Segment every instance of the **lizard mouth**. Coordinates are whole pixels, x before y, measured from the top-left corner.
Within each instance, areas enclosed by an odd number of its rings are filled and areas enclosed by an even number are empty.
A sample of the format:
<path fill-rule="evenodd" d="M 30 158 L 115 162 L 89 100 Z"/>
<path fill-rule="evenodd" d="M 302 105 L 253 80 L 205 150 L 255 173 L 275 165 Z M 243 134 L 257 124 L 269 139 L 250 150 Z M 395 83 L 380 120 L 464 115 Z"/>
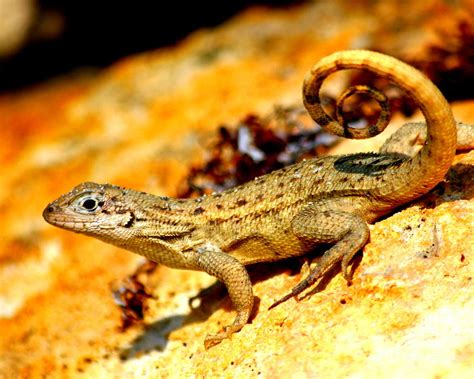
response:
<path fill-rule="evenodd" d="M 65 229 L 74 231 L 84 226 L 87 222 L 86 220 L 80 219 L 76 217 L 72 218 L 70 214 L 67 214 L 58 207 L 51 203 L 44 209 L 42 215 L 45 221 L 52 225 Z"/>
<path fill-rule="evenodd" d="M 45 221 L 56 226 L 58 222 L 60 222 L 63 217 L 61 217 L 58 213 L 58 208 L 52 204 L 49 204 L 43 211 L 42 215 Z"/>

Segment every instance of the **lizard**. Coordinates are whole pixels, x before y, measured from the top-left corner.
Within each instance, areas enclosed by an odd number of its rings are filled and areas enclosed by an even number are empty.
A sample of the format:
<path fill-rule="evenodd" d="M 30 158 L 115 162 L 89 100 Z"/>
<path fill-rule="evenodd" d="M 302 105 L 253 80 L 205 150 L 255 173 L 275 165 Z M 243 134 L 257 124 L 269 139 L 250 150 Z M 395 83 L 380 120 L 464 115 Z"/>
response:
<path fill-rule="evenodd" d="M 61 228 L 90 236 L 141 255 L 151 260 L 173 268 L 204 271 L 224 283 L 237 314 L 232 324 L 224 327 L 215 334 L 208 334 L 204 344 L 207 349 L 241 330 L 249 320 L 254 304 L 252 284 L 245 266 L 253 263 L 275 261 L 306 254 L 322 243 L 330 245 L 318 263 L 290 293 L 274 303 L 272 307 L 298 295 L 340 265 L 343 277 L 350 283 L 352 276 L 350 264 L 353 257 L 369 240 L 369 225 L 382 216 L 428 192 L 444 178 L 452 163 L 460 134 L 461 147 L 474 148 L 474 126 L 456 122 L 447 101 L 435 85 L 423 74 L 411 66 L 387 55 L 367 50 L 348 50 L 334 53 L 316 62 L 303 81 L 303 103 L 313 119 L 324 128 L 340 136 L 351 138 L 369 138 L 381 132 L 390 121 L 387 98 L 376 89 L 364 86 L 351 87 L 340 98 L 346 98 L 357 92 L 367 92 L 381 105 L 377 124 L 358 129 L 346 125 L 341 114 L 342 106 L 338 103 L 336 119 L 327 114 L 321 104 L 319 93 L 323 82 L 330 74 L 343 69 L 364 69 L 387 78 L 413 98 L 424 115 L 425 122 L 408 124 L 378 153 L 360 153 L 309 159 L 272 172 L 229 190 L 193 199 L 178 199 L 154 195 L 109 184 L 82 183 L 46 206 L 42 215 L 48 223 Z M 411 151 L 414 139 L 425 139 L 420 151 L 415 154 Z"/>

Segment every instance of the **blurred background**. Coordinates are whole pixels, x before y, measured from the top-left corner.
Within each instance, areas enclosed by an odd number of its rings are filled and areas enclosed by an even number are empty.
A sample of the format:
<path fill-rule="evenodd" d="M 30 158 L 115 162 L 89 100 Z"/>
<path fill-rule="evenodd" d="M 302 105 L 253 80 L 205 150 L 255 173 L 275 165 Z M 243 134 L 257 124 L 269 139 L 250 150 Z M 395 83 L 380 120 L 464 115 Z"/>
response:
<path fill-rule="evenodd" d="M 172 44 L 180 40 L 195 29 L 216 26 L 248 6 L 255 4 L 282 6 L 299 1 L 281 0 L 268 0 L 254 1 L 248 0 L 183 2 L 179 1 L 167 1 L 59 0 L 0 0 L 0 91 L 15 89 L 65 73 L 80 67 L 102 67 L 110 64 L 120 57 Z"/>

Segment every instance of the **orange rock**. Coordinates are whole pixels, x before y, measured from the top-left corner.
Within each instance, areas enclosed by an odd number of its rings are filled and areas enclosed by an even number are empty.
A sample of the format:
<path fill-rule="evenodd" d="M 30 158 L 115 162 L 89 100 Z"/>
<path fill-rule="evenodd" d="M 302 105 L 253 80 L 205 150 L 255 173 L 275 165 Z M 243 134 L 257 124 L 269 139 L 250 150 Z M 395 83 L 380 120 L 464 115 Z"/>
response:
<path fill-rule="evenodd" d="M 432 25 L 433 17 L 424 7 L 450 12 L 447 2 L 436 1 L 399 7 L 400 2 L 361 3 L 360 9 L 342 1 L 297 5 L 284 10 L 253 8 L 220 27 L 196 33 L 174 47 L 127 58 L 94 77 L 71 79 L 0 98 L 1 123 L 0 230 L 0 377 L 74 377 L 81 373 L 88 377 L 254 377 L 260 375 L 266 377 L 470 377 L 474 369 L 473 267 L 474 249 L 474 152 L 458 156 L 448 181 L 414 204 L 405 207 L 371 227 L 371 242 L 366 246 L 351 287 L 337 274 L 322 291 L 297 301 L 291 300 L 268 312 L 268 306 L 297 283 L 303 273 L 290 276 L 287 262 L 262 266 L 253 288 L 260 302 L 253 321 L 231 339 L 206 352 L 202 345 L 206 334 L 233 320 L 229 298 L 212 300 L 190 313 L 188 299 L 214 280 L 205 274 L 160 268 L 155 277 L 155 300 L 149 301 L 144 326 L 119 333 L 120 313 L 111 296 L 111 286 L 134 270 L 141 258 L 94 240 L 49 227 L 41 218 L 42 209 L 49 201 L 81 181 L 111 182 L 159 194 L 172 195 L 192 162 L 200 159 L 205 142 L 223 122 L 230 124 L 251 112 L 265 112 L 277 103 L 299 103 L 302 78 L 311 65 L 328 52 L 351 47 L 384 46 L 395 53 L 400 39 L 408 44 L 405 51 L 431 40 L 409 20 L 424 20 L 422 25 Z M 474 123 L 473 102 L 463 102 L 452 107 L 459 120 Z M 344 152 L 361 150 L 360 140 L 352 147 L 344 146 Z M 396 18 L 405 29 L 388 28 Z M 405 38 L 407 29 L 413 38 Z"/>

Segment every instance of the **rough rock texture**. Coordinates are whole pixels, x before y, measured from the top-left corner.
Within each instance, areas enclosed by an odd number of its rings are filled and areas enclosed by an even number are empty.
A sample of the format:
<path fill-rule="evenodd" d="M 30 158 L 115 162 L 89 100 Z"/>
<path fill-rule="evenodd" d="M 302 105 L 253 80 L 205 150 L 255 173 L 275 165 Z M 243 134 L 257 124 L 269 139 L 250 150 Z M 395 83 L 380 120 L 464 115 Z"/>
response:
<path fill-rule="evenodd" d="M 152 279 L 155 299 L 149 301 L 144 326 L 119 332 L 120 315 L 111 295 L 111 288 L 133 271 L 142 258 L 89 238 L 52 228 L 41 219 L 41 211 L 48 202 L 81 181 L 109 182 L 159 194 L 173 195 L 191 163 L 199 161 L 207 142 L 221 123 L 232 123 L 251 112 L 263 113 L 274 105 L 299 102 L 303 74 L 322 56 L 339 49 L 376 46 L 395 55 L 426 54 L 437 30 L 457 17 L 463 19 L 473 8 L 466 0 L 453 8 L 438 0 L 414 4 L 391 2 L 360 2 L 360 7 L 327 1 L 279 10 L 253 8 L 217 29 L 198 32 L 175 47 L 128 58 L 95 77 L 73 78 L 0 98 L 0 160 L 2 164 L 0 192 L 0 378 L 69 377 L 306 377 L 365 377 L 465 378 L 474 376 L 474 151 L 457 156 L 448 181 L 415 203 L 405 207 L 371 227 L 371 242 L 366 246 L 350 288 L 338 274 L 311 296 L 289 301 L 269 312 L 267 306 L 289 290 L 305 274 L 294 268 L 297 261 L 257 266 L 253 286 L 260 303 L 253 321 L 231 339 L 206 352 L 202 345 L 206 334 L 233 320 L 229 298 L 210 299 L 195 311 L 188 310 L 188 299 L 214 280 L 204 274 L 160 268 Z M 337 146 L 338 153 L 373 149 L 387 134 L 373 141 L 352 141 Z M 474 101 L 452 104 L 457 119 L 474 124 Z M 398 115 L 395 125 L 403 122 Z"/>

